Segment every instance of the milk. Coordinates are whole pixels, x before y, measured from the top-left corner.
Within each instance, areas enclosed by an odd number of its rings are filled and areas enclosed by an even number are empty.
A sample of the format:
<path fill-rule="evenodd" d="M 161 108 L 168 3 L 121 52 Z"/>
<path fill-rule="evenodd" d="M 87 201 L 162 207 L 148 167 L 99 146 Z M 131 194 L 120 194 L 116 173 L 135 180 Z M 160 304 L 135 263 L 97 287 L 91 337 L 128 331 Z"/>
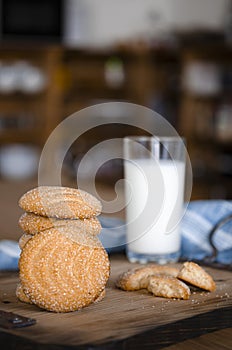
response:
<path fill-rule="evenodd" d="M 178 252 L 180 248 L 180 235 L 179 224 L 182 214 L 183 206 L 184 186 L 185 166 L 184 162 L 169 160 L 156 160 L 152 159 L 144 159 L 126 160 L 124 165 L 126 182 L 126 202 L 127 238 L 128 250 L 135 253 L 142 254 L 168 254 Z"/>

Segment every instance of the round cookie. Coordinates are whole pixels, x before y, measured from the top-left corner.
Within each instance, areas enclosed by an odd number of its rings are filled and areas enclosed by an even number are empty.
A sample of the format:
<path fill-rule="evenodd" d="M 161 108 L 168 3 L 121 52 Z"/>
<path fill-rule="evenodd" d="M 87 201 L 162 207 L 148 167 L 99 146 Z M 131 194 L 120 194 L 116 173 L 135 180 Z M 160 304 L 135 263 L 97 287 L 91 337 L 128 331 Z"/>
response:
<path fill-rule="evenodd" d="M 99 215 L 101 212 L 102 207 L 100 202 L 95 197 L 88 193 L 84 191 L 77 189 L 65 187 L 57 186 L 40 186 L 29 191 L 22 196 L 19 201 L 19 206 L 27 212 L 31 212 L 38 215 L 49 217 L 53 217 L 61 219 L 83 219 L 88 218 Z"/>
<path fill-rule="evenodd" d="M 101 225 L 98 219 L 94 217 L 87 219 L 71 219 L 73 220 L 62 219 L 50 218 L 34 214 L 35 213 L 24 213 L 19 220 L 19 225 L 24 232 L 28 234 L 33 235 L 51 228 L 69 225 L 75 228 L 75 232 L 79 230 L 84 232 L 88 234 L 96 235 L 100 233 L 101 229 Z"/>
<path fill-rule="evenodd" d="M 58 230 L 54 229 L 35 235 L 25 245 L 20 257 L 19 262 L 20 279 L 25 294 L 32 303 L 46 310 L 58 312 L 65 312 L 74 311 L 86 306 L 95 301 L 101 294 L 105 288 L 106 283 L 109 277 L 109 261 L 108 256 L 96 236 L 81 234 L 77 237 L 73 236 L 72 232 L 68 233 L 63 227 Z M 63 228 L 63 234 L 59 231 Z"/>

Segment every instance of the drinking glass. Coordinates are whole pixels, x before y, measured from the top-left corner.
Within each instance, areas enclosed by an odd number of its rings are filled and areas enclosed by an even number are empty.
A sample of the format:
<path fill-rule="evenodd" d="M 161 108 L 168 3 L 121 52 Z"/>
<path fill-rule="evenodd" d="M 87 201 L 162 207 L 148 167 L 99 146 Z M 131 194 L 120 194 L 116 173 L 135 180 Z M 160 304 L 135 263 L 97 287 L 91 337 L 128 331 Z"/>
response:
<path fill-rule="evenodd" d="M 165 137 L 135 136 L 135 137 L 124 137 L 124 171 L 126 183 L 125 193 L 126 203 L 126 224 L 127 256 L 130 262 L 135 262 L 146 263 L 151 261 L 161 264 L 171 262 L 175 262 L 179 259 L 180 253 L 181 238 L 180 231 L 180 223 L 183 213 L 184 196 L 185 174 L 185 159 L 186 155 L 184 138 L 178 137 Z"/>

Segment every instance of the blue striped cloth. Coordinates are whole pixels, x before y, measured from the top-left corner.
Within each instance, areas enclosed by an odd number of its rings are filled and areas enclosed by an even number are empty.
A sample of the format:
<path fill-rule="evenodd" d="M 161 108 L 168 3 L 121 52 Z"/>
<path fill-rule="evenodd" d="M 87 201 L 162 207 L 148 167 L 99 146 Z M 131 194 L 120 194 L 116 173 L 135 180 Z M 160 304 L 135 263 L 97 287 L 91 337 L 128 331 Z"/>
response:
<path fill-rule="evenodd" d="M 232 201 L 220 200 L 202 200 L 200 201 L 193 201 L 189 203 L 182 221 L 181 230 L 182 241 L 181 252 L 181 257 L 185 259 L 192 260 L 196 259 L 201 260 L 212 254 L 212 248 L 209 242 L 209 234 L 211 230 L 219 221 L 232 213 Z M 99 237 L 103 245 L 109 253 L 119 252 L 124 251 L 126 239 L 125 225 L 124 221 L 119 219 L 102 216 L 99 217 L 102 227 L 103 227 Z M 214 237 L 214 244 L 218 251 L 216 262 L 227 264 L 232 264 L 232 219 L 217 230 Z M 18 259 L 20 254 L 20 250 L 17 242 L 3 239 L 0 243 L 0 270 L 16 270 L 18 267 Z"/>
<path fill-rule="evenodd" d="M 189 203 L 186 213 L 182 221 L 182 257 L 190 259 L 197 259 L 201 260 L 212 254 L 212 248 L 209 242 L 209 234 L 213 227 L 221 220 L 232 214 L 232 201 L 218 200 L 211 200 L 207 201 L 201 200 L 203 201 L 194 201 Z M 216 261 L 225 264 L 232 264 L 232 219 L 216 231 L 213 237 L 213 242 L 218 251 Z"/>

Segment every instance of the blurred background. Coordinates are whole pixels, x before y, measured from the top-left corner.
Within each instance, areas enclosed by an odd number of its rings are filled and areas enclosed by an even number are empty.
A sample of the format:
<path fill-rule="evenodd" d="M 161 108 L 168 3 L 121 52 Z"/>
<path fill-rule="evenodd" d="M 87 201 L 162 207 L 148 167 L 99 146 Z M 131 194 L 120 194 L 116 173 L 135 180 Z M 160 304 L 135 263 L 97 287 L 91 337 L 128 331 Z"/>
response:
<path fill-rule="evenodd" d="M 14 232 L 20 211 L 16 206 L 19 196 L 37 184 L 37 169 L 41 150 L 51 131 L 67 116 L 85 107 L 101 102 L 120 101 L 136 103 L 153 109 L 167 119 L 187 141 L 188 150 L 192 163 L 194 179 L 192 199 L 227 199 L 232 198 L 232 1 L 227 0 L 65 0 L 0 0 L 0 214 L 4 219 L 0 225 L 1 235 L 6 236 Z M 82 157 L 93 145 L 102 140 L 142 132 L 118 124 L 90 130 L 70 147 L 64 166 L 64 184 L 76 184 L 76 170 Z M 98 172 L 99 186 L 110 189 L 114 182 L 122 176 L 122 161 L 114 160 L 105 164 Z M 3 223 L 8 220 L 8 227 Z"/>

